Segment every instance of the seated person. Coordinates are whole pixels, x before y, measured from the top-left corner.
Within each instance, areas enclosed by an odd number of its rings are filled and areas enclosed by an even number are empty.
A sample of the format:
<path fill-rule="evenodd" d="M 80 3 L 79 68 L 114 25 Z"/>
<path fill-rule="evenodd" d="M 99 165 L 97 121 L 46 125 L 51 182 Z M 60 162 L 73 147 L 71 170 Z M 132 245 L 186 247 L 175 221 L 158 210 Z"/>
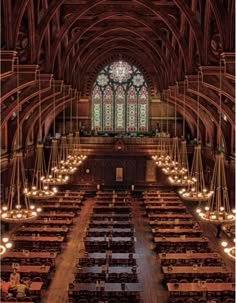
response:
<path fill-rule="evenodd" d="M 19 284 L 17 284 L 16 288 L 17 294 L 16 292 L 16 297 L 19 301 L 20 300 L 26 296 L 27 294 L 28 296 L 29 291 L 28 287 L 25 284 L 23 280 L 21 280 Z"/>
<path fill-rule="evenodd" d="M 17 268 L 13 268 L 13 271 L 10 275 L 10 286 L 11 288 L 15 288 L 17 284 L 21 283 L 20 282 L 20 275 L 17 271 Z"/>
<path fill-rule="evenodd" d="M 7 300 L 7 298 L 9 294 L 10 282 L 7 281 L 3 278 L 2 277 L 1 284 L 1 299 L 6 300 Z"/>

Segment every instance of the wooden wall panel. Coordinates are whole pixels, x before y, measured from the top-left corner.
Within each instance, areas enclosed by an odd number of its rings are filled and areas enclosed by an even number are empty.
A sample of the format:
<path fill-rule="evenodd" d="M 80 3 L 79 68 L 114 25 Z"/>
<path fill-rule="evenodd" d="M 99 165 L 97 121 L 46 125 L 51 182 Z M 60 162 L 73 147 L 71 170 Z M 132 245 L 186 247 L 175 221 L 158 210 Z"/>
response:
<path fill-rule="evenodd" d="M 134 184 L 138 183 L 145 182 L 146 168 L 146 157 L 123 157 L 119 156 L 115 157 L 98 157 L 94 156 L 88 158 L 81 167 L 79 167 L 76 173 L 73 177 L 72 183 L 102 184 L 111 184 L 116 183 L 116 167 L 123 167 L 123 184 Z"/>

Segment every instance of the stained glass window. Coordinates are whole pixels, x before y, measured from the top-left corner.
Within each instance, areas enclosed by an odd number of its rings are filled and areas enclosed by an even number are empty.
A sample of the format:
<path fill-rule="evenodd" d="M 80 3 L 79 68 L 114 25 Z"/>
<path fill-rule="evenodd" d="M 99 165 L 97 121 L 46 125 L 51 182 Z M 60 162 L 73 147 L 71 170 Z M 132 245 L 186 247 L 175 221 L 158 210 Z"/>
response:
<path fill-rule="evenodd" d="M 148 89 L 147 84 L 142 74 L 136 67 L 132 66 L 126 62 L 120 60 L 105 67 L 98 75 L 93 87 L 92 96 L 92 129 L 98 131 L 107 132 L 105 133 L 114 132 L 124 133 L 131 132 L 139 132 L 143 133 L 148 131 Z"/>

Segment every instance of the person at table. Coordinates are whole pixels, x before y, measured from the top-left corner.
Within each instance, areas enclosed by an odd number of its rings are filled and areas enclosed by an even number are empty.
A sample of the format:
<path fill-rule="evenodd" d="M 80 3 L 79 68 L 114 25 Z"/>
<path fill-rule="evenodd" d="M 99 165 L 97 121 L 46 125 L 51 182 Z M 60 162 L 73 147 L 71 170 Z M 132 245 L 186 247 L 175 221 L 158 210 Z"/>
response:
<path fill-rule="evenodd" d="M 196 222 L 193 227 L 193 229 L 199 229 L 199 227 L 200 227 L 198 223 Z"/>
<path fill-rule="evenodd" d="M 17 283 L 16 290 L 16 297 L 19 301 L 27 295 L 29 294 L 29 290 L 27 286 L 26 285 L 22 279 L 18 285 Z"/>
<path fill-rule="evenodd" d="M 6 301 L 9 295 L 10 282 L 5 280 L 3 277 L 1 280 L 1 299 L 3 300 L 5 299 Z"/>
<path fill-rule="evenodd" d="M 15 286 L 20 283 L 20 275 L 17 271 L 17 268 L 13 268 L 13 271 L 10 275 L 10 284 L 11 288 L 17 287 Z"/>

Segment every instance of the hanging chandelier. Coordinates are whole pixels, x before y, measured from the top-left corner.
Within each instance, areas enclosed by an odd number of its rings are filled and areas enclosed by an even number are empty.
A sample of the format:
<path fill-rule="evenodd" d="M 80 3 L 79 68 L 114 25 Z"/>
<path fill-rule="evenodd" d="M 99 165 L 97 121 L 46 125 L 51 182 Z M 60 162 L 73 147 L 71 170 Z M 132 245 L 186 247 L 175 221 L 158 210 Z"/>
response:
<path fill-rule="evenodd" d="M 76 128 L 74 140 L 74 148 L 75 156 L 76 156 L 78 161 L 78 165 L 79 165 L 88 157 L 82 153 L 81 146 L 80 138 L 79 123 L 79 118 L 78 120 L 79 114 L 79 108 L 78 104 L 80 96 L 80 92 L 78 93 L 77 94 L 76 112 L 77 116 L 76 123 Z"/>
<path fill-rule="evenodd" d="M 161 134 L 160 139 L 160 153 L 159 157 L 157 157 L 156 161 L 156 165 L 159 167 L 163 167 L 167 165 L 171 159 L 170 154 L 170 147 L 171 149 L 169 134 L 169 121 L 168 117 L 169 113 L 169 103 L 167 99 L 167 105 L 166 118 L 167 122 L 166 127 L 166 133 L 165 135 L 163 131 Z M 164 98 L 165 100 L 165 92 L 163 92 Z"/>
<path fill-rule="evenodd" d="M 20 139 L 20 113 L 19 90 L 19 59 L 17 58 L 17 105 L 17 113 L 16 136 L 16 149 L 13 154 L 13 164 L 12 168 L 10 188 L 7 200 L 7 205 L 2 205 L 0 212 L 2 221 L 10 222 L 21 222 L 29 220 L 36 218 L 38 213 L 41 212 L 41 208 L 37 208 L 33 205 L 31 205 L 29 199 L 25 193 L 27 191 L 26 186 L 26 181 L 24 168 L 23 157 L 23 153 L 20 149 L 21 144 Z"/>
<path fill-rule="evenodd" d="M 235 221 L 235 209 L 231 210 L 229 200 L 225 170 L 224 158 L 224 154 L 222 150 L 222 135 L 221 131 L 222 121 L 222 90 L 221 59 L 220 61 L 220 82 L 219 105 L 220 108 L 219 113 L 219 120 L 217 136 L 218 150 L 216 154 L 214 167 L 213 174 L 210 187 L 212 194 L 204 210 L 200 209 L 196 210 L 201 219 L 215 223 L 219 224 L 226 223 L 230 223 Z"/>
<path fill-rule="evenodd" d="M 194 183 L 194 182 L 189 175 L 188 161 L 187 154 L 187 145 L 186 140 L 182 140 L 181 142 L 180 155 L 180 159 L 179 164 L 177 167 L 177 171 L 176 171 L 171 175 L 168 178 L 168 179 L 171 184 L 171 185 L 178 186 L 187 186 Z"/>
<path fill-rule="evenodd" d="M 169 161 L 166 161 L 166 163 L 164 167 L 162 169 L 163 172 L 168 175 L 175 174 L 176 174 L 178 170 L 179 156 L 179 140 L 177 136 L 177 92 L 176 94 L 177 89 L 177 85 L 176 83 L 175 92 L 175 102 L 174 111 L 175 115 L 174 132 L 174 137 L 172 140 L 172 145 L 170 157 Z"/>
<path fill-rule="evenodd" d="M 219 151 L 216 155 L 214 170 L 210 188 L 212 193 L 212 194 L 207 204 L 204 209 L 197 209 L 196 211 L 201 219 L 217 223 L 227 223 L 234 222 L 235 218 L 235 210 L 231 211 L 230 206 L 227 187 L 225 172 L 224 163 L 224 153 Z"/>
<path fill-rule="evenodd" d="M 58 170 L 59 163 L 58 150 L 58 143 L 56 139 L 52 139 L 51 143 L 50 158 L 49 157 L 48 171 L 47 176 L 43 176 L 41 179 L 44 184 L 51 185 L 62 185 L 67 183 L 69 179 L 69 176 L 67 175 L 58 174 L 57 170 Z"/>
<path fill-rule="evenodd" d="M 1 237 L 0 248 L 0 255 L 3 255 L 8 249 L 12 248 L 12 244 L 9 239 L 8 237 L 3 237 L 2 239 Z"/>
<path fill-rule="evenodd" d="M 44 185 L 62 185 L 67 183 L 69 179 L 69 176 L 56 173 L 56 171 L 59 165 L 60 165 L 59 161 L 58 148 L 58 143 L 56 139 L 55 138 L 56 131 L 55 124 L 56 111 L 55 110 L 55 84 L 54 82 L 53 89 L 53 112 L 54 116 L 53 125 L 53 135 L 54 137 L 51 141 L 50 155 L 49 159 L 47 175 L 46 176 L 42 176 L 41 181 L 42 181 Z"/>
<path fill-rule="evenodd" d="M 205 184 L 201 152 L 201 146 L 199 143 L 199 114 L 200 116 L 199 110 L 200 102 L 199 98 L 200 90 L 200 85 L 199 72 L 198 75 L 198 84 L 197 105 L 197 143 L 194 148 L 194 153 L 192 165 L 191 174 L 190 180 L 194 182 L 189 183 L 187 189 L 183 189 L 179 191 L 180 196 L 185 200 L 187 201 L 191 201 L 202 202 L 208 200 L 212 194 L 212 192 L 210 192 L 206 189 Z"/>
<path fill-rule="evenodd" d="M 152 158 L 155 162 L 156 161 L 163 155 L 163 142 L 162 138 L 163 134 L 163 104 L 161 104 L 161 120 L 160 133 L 158 135 L 159 137 L 157 139 L 156 151 L 155 155 L 152 156 Z"/>
<path fill-rule="evenodd" d="M 72 102 L 71 100 L 70 109 L 71 119 L 70 132 L 72 132 L 68 135 L 69 153 L 67 160 L 70 163 L 74 166 L 76 167 L 80 165 L 82 163 L 83 159 L 79 153 L 77 149 L 77 144 L 81 143 L 80 142 L 79 133 L 78 114 L 78 92 L 76 92 L 76 101 L 77 99 L 76 106 L 76 112 L 77 116 L 76 121 L 76 129 L 74 138 L 73 136 L 73 132 L 72 113 Z"/>
<path fill-rule="evenodd" d="M 31 205 L 28 197 L 25 193 L 28 191 L 25 187 L 26 182 L 24 170 L 23 159 L 23 152 L 19 150 L 14 152 L 13 159 L 13 165 L 12 172 L 10 189 L 7 202 L 7 205 L 3 205 L 1 209 L 1 218 L 2 220 L 10 223 L 16 221 L 22 222 L 26 220 L 30 220 L 36 218 L 38 213 L 41 212 L 41 208 L 37 208 L 33 205 Z"/>
<path fill-rule="evenodd" d="M 236 248 L 235 244 L 236 242 L 236 238 L 233 240 L 234 244 L 232 247 L 227 241 L 223 241 L 221 244 L 223 248 L 224 246 L 224 252 L 231 258 L 235 260 L 236 260 Z"/>
<path fill-rule="evenodd" d="M 172 150 L 171 155 L 169 161 L 167 161 L 162 169 L 162 170 L 166 175 L 175 174 L 176 174 L 178 170 L 179 156 L 179 139 L 178 137 L 174 137 L 172 140 Z"/>
<path fill-rule="evenodd" d="M 35 163 L 32 181 L 32 186 L 30 190 L 26 187 L 25 193 L 29 198 L 38 199 L 47 199 L 53 197 L 57 191 L 58 190 L 54 187 L 51 191 L 47 185 L 43 185 L 42 180 L 42 178 L 45 174 L 46 169 L 45 162 L 43 147 L 43 143 L 39 143 L 37 144 L 36 153 Z M 39 142 L 42 142 L 42 124 L 41 119 L 42 115 L 41 110 L 41 86 L 40 75 L 40 71 L 38 71 L 39 91 Z"/>
<path fill-rule="evenodd" d="M 185 139 L 185 119 L 186 107 L 185 98 L 186 94 L 185 87 L 185 81 L 184 84 L 184 98 L 183 113 L 183 137 L 182 135 L 183 140 L 181 142 L 180 153 L 179 162 L 177 166 L 175 171 L 168 177 L 168 179 L 171 184 L 171 185 L 184 187 L 185 186 L 189 186 L 187 185 L 193 184 L 193 180 L 190 179 L 189 172 L 188 160 L 187 151 L 187 143 Z"/>
<path fill-rule="evenodd" d="M 49 186 L 43 184 L 42 180 L 44 180 L 45 172 L 45 162 L 43 150 L 43 144 L 37 144 L 36 156 L 35 165 L 33 176 L 32 185 L 31 189 L 26 189 L 25 192 L 28 197 L 34 199 L 45 199 L 52 198 L 57 191 L 57 190 L 54 186 L 51 191 L 49 187 Z"/>
<path fill-rule="evenodd" d="M 76 170 L 76 166 L 75 166 L 69 161 L 68 160 L 68 149 L 67 138 L 64 134 L 62 137 L 61 135 L 60 147 L 59 160 L 57 166 L 54 167 L 54 170 L 55 174 L 62 175 L 69 175 L 73 174 Z"/>
<path fill-rule="evenodd" d="M 64 91 L 64 96 L 63 115 L 63 131 L 62 129 L 63 135 L 61 136 L 60 145 L 59 160 L 58 164 L 55 168 L 54 170 L 56 174 L 63 175 L 69 175 L 73 174 L 76 170 L 77 169 L 75 165 L 71 162 L 70 162 L 68 158 L 70 150 L 70 148 L 73 148 L 72 143 L 73 143 L 72 124 L 72 98 L 70 94 L 71 112 L 71 134 L 69 137 L 70 142 L 69 140 L 70 146 L 67 142 L 67 138 L 65 134 L 66 133 L 65 116 L 66 107 L 65 106 L 66 101 L 65 90 Z"/>

